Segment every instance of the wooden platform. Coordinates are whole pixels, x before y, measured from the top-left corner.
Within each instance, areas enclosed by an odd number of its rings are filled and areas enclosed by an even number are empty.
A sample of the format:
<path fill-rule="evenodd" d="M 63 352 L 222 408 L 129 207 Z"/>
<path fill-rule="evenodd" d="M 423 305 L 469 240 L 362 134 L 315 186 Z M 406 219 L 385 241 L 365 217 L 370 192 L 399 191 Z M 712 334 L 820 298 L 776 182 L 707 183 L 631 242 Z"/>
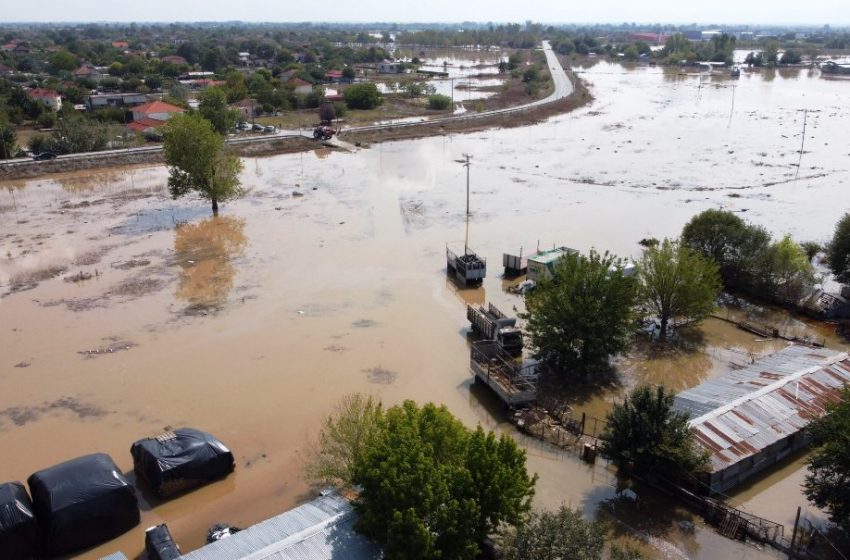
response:
<path fill-rule="evenodd" d="M 537 364 L 523 364 L 506 353 L 493 341 L 480 341 L 472 345 L 470 364 L 471 372 L 476 381 L 485 384 L 510 408 L 516 408 L 528 405 L 537 399 Z"/>

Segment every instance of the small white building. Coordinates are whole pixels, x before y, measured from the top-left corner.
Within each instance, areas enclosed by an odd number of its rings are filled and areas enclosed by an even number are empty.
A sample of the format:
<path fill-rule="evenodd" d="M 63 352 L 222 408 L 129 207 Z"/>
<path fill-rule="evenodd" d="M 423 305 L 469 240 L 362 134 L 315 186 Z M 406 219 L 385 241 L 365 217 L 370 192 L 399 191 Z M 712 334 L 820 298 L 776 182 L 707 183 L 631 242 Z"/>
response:
<path fill-rule="evenodd" d="M 61 97 L 59 93 L 53 90 L 38 88 L 28 90 L 28 94 L 31 99 L 42 102 L 54 111 L 58 111 L 61 109 L 62 103 Z"/>

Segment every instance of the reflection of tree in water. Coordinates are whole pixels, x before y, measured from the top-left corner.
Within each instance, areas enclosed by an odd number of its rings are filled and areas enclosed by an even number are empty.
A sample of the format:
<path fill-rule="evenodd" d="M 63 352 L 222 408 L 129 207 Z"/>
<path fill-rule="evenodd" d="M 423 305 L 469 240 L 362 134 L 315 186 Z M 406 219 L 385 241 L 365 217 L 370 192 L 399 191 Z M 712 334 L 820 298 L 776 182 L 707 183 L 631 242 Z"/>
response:
<path fill-rule="evenodd" d="M 678 340 L 663 344 L 641 338 L 637 339 L 629 355 L 622 362 L 621 369 L 630 370 L 637 384 L 657 385 L 662 384 L 677 392 L 697 385 L 704 380 L 711 368 L 711 359 L 706 350 L 701 331 L 697 329 L 681 329 L 678 335 Z"/>
<path fill-rule="evenodd" d="M 217 308 L 223 305 L 232 287 L 235 269 L 231 261 L 242 254 L 247 243 L 244 231 L 244 220 L 230 216 L 224 217 L 219 216 L 206 219 L 196 223 L 182 225 L 176 228 L 174 245 L 178 264 L 181 268 L 179 285 L 176 292 L 177 297 L 188 302 L 191 308 Z"/>

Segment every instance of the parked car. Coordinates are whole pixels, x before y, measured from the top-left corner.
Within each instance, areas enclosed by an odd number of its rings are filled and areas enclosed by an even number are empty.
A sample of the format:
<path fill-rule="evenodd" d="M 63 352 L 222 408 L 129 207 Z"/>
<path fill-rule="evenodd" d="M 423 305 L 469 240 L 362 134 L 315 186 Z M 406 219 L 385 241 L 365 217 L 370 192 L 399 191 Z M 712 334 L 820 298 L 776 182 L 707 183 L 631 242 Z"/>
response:
<path fill-rule="evenodd" d="M 47 152 L 42 152 L 38 154 L 33 155 L 33 161 L 43 161 L 55 159 L 57 156 L 54 152 L 45 151 Z"/>
<path fill-rule="evenodd" d="M 253 124 L 252 129 L 254 131 L 262 132 L 264 129 L 263 125 L 254 123 L 256 124 Z"/>
<path fill-rule="evenodd" d="M 251 124 L 246 122 L 239 122 L 237 126 L 238 131 L 239 130 L 243 130 L 244 131 L 251 130 Z"/>
<path fill-rule="evenodd" d="M 276 128 L 275 127 L 271 125 L 268 125 L 264 127 L 264 132 L 268 133 L 272 133 L 276 132 Z"/>

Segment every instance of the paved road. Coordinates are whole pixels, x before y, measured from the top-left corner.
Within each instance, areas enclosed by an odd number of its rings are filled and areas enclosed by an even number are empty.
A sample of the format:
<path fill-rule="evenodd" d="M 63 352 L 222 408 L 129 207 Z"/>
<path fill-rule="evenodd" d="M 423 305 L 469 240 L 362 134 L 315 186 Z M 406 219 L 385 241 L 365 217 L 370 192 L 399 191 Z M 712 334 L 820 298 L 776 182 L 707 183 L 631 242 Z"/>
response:
<path fill-rule="evenodd" d="M 488 117 L 489 116 L 519 112 L 560 100 L 572 94 L 573 86 L 566 73 L 557 58 L 548 41 L 543 41 L 542 48 L 545 54 L 555 87 L 552 93 L 545 98 L 521 105 L 475 113 L 470 113 L 430 119 L 425 117 L 421 121 L 351 127 L 343 130 L 347 133 L 414 126 L 425 124 L 439 124 Z M 146 146 L 144 147 L 62 155 L 55 159 L 60 160 L 76 160 L 94 157 L 100 158 L 118 154 L 151 153 L 162 151 L 162 146 Z M 278 133 L 227 138 L 227 143 L 232 144 L 241 144 L 304 136 L 303 134 L 292 131 L 282 131 Z M 27 158 L 0 161 L 0 167 L 15 167 L 36 165 L 40 163 Z"/>

